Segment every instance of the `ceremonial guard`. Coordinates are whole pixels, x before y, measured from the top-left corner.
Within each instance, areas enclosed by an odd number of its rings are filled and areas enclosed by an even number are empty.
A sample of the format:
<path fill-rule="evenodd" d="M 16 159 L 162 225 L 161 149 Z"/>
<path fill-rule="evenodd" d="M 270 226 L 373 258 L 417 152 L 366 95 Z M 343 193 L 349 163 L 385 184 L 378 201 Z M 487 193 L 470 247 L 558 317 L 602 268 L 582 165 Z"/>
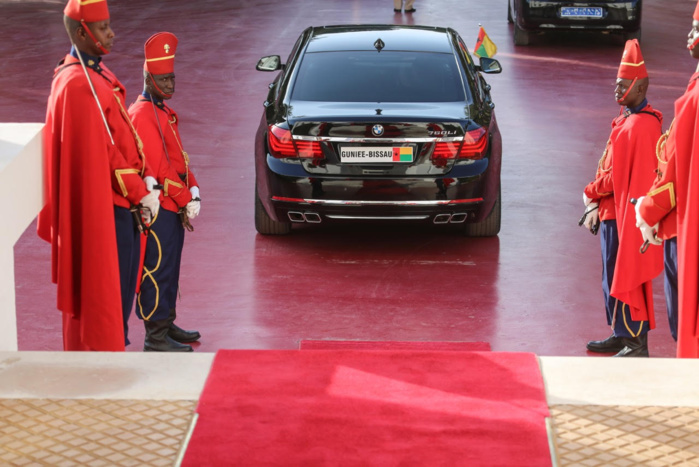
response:
<path fill-rule="evenodd" d="M 652 243 L 660 243 L 651 232 L 656 229 L 658 238 L 665 241 L 665 254 L 666 264 L 674 260 L 677 274 L 677 358 L 699 358 L 699 194 L 696 189 L 699 185 L 699 136 L 697 132 L 699 125 L 699 66 L 690 79 L 685 94 L 675 101 L 675 117 L 664 142 L 664 150 L 658 152 L 663 155 L 664 168 L 659 166 L 660 172 L 655 183 L 638 208 L 637 221 L 648 241 Z M 688 36 L 688 47 L 690 55 L 695 59 L 699 59 L 699 2 L 693 16 L 692 28 Z M 670 237 L 676 228 L 676 251 L 673 252 L 674 242 Z"/>
<path fill-rule="evenodd" d="M 101 60 L 111 50 L 114 38 L 106 0 L 79 1 L 70 0 L 64 10 L 64 23 L 72 44 L 71 50 L 55 70 L 48 104 L 44 138 L 44 206 L 38 216 L 38 236 L 52 244 L 52 281 L 57 284 L 57 307 L 63 314 L 63 338 L 65 350 L 123 351 L 127 342 L 127 322 L 134 301 L 140 250 L 139 227 L 143 227 L 143 218 L 158 215 L 159 192 L 146 164 L 139 139 L 125 109 L 125 88 Z"/>
<path fill-rule="evenodd" d="M 162 208 L 150 226 L 141 283 L 137 301 L 137 314 L 144 322 L 146 333 L 144 351 L 192 351 L 192 347 L 186 344 L 199 340 L 200 334 L 196 331 L 186 331 L 175 325 L 181 259 L 185 234 L 185 229 L 194 230 L 189 221 L 199 215 L 200 201 L 198 182 L 189 166 L 189 158 L 182 145 L 178 127 L 179 121 L 177 113 L 165 103 L 175 92 L 174 62 L 178 41 L 172 33 L 161 32 L 151 36 L 145 44 L 144 92 L 128 110 L 138 131 L 142 137 L 150 166 L 157 172 L 158 183 L 163 186 L 161 200 Z"/>
<path fill-rule="evenodd" d="M 595 180 L 585 186 L 583 198 L 586 208 L 586 226 L 592 229 L 599 220 L 603 266 L 603 292 L 608 323 L 614 332 L 605 340 L 587 342 L 588 351 L 604 353 L 615 352 L 618 357 L 648 357 L 647 332 L 655 327 L 652 297 L 652 279 L 662 271 L 662 255 L 659 249 L 652 249 L 643 254 L 639 251 L 644 239 L 636 228 L 635 210 L 630 200 L 641 196 L 652 183 L 656 159 L 654 147 L 661 134 L 662 114 L 647 103 L 648 76 L 638 41 L 632 40 L 626 42 L 616 82 L 615 98 L 622 107 L 619 116 L 613 120 L 611 133 L 598 167 Z"/>

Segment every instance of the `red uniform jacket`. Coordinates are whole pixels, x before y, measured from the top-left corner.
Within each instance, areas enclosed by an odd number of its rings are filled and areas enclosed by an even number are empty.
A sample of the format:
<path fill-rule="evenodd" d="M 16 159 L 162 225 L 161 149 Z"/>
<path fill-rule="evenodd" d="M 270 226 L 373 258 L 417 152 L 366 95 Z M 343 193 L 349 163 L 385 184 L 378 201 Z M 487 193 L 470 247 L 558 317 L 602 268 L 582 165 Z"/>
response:
<path fill-rule="evenodd" d="M 675 142 L 675 157 L 676 177 L 675 190 L 678 221 L 677 242 L 679 295 L 678 340 L 677 357 L 699 357 L 699 331 L 698 327 L 699 303 L 699 148 L 699 87 L 697 83 L 699 73 L 694 73 L 684 95 L 675 102 L 675 118 L 673 131 L 676 135 Z"/>
<path fill-rule="evenodd" d="M 138 203 L 147 192 L 142 176 L 146 174 L 134 135 L 122 110 L 125 96 L 124 88 L 109 70 L 102 66 L 102 74 L 88 67 L 88 71 L 114 140 L 112 144 L 83 70 L 76 58 L 68 54 L 64 63 L 56 69 L 48 102 L 44 139 L 44 207 L 38 216 L 38 235 L 52 245 L 52 281 L 57 284 L 57 307 L 65 314 L 80 321 L 80 342 L 71 344 L 64 340 L 65 350 L 94 350 L 111 351 L 124 350 L 124 340 L 119 271 L 113 205 L 127 206 Z"/>
<path fill-rule="evenodd" d="M 154 103 L 142 96 L 129 107 L 129 114 L 138 132 L 142 139 L 149 166 L 155 171 L 158 182 L 164 186 L 161 195 L 161 207 L 175 213 L 193 199 L 188 187 L 198 186 L 195 176 L 189 169 L 189 158 L 182 146 L 178 128 L 178 117 L 175 111 L 170 108 L 163 102 Z"/>
<path fill-rule="evenodd" d="M 648 320 L 651 328 L 655 326 L 652 296 L 652 279 L 663 271 L 662 249 L 648 249 L 644 255 L 638 250 L 643 243 L 642 235 L 635 225 L 635 208 L 629 201 L 632 197 L 637 198 L 643 195 L 652 182 L 656 164 L 655 145 L 661 134 L 661 126 L 662 114 L 648 105 L 638 113 L 622 114 L 612 122 L 612 129 L 605 153 L 599 165 L 596 179 L 585 188 L 585 193 L 588 197 L 599 201 L 601 220 L 616 219 L 619 236 L 619 245 L 614 276 L 610 294 L 630 306 L 633 320 Z"/>
<path fill-rule="evenodd" d="M 658 224 L 657 236 L 665 241 L 677 236 L 677 219 L 675 187 L 676 175 L 675 161 L 676 143 L 676 134 L 673 123 L 667 133 L 659 140 L 656 148 L 658 161 L 657 176 L 654 182 L 639 208 L 640 213 L 644 220 L 651 226 Z"/>

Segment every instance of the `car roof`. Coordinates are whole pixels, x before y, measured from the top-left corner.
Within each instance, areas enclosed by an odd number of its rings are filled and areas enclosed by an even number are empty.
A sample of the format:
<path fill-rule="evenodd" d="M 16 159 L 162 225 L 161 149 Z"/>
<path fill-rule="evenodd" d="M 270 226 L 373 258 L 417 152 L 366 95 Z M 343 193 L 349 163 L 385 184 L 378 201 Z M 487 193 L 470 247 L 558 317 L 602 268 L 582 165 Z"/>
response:
<path fill-rule="evenodd" d="M 449 35 L 451 30 L 446 28 L 423 26 L 371 25 L 338 25 L 312 28 L 306 53 L 320 52 L 356 50 L 376 51 L 375 42 L 380 38 L 384 45 L 381 51 L 406 51 L 452 53 L 452 48 Z"/>

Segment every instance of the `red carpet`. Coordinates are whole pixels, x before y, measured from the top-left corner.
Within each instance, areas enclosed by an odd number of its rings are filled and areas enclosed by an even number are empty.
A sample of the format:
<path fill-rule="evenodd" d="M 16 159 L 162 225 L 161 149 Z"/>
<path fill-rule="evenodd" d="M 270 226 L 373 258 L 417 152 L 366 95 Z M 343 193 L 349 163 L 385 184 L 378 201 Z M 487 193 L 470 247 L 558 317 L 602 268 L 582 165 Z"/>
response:
<path fill-rule="evenodd" d="M 299 346 L 299 350 L 406 350 L 454 351 L 490 351 L 491 348 L 488 342 L 442 342 L 420 341 L 364 341 L 342 340 L 301 340 Z"/>
<path fill-rule="evenodd" d="M 183 461 L 183 466 L 274 465 L 348 465 L 390 465 L 551 466 L 545 420 L 549 414 L 541 375 L 535 355 L 529 353 L 341 350 L 283 351 L 221 350 L 217 353 L 197 409 L 199 417 Z"/>

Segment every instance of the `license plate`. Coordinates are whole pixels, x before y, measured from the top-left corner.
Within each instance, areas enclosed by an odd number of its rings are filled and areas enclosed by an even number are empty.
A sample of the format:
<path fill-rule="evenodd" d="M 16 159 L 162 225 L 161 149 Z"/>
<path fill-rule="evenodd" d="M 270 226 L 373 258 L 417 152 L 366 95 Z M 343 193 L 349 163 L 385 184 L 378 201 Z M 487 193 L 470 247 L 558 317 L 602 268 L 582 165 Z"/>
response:
<path fill-rule="evenodd" d="M 561 7 L 561 17 L 568 18 L 603 18 L 603 9 L 600 7 Z"/>
<path fill-rule="evenodd" d="M 413 162 L 413 147 L 340 147 L 340 162 L 345 163 L 409 163 Z"/>

